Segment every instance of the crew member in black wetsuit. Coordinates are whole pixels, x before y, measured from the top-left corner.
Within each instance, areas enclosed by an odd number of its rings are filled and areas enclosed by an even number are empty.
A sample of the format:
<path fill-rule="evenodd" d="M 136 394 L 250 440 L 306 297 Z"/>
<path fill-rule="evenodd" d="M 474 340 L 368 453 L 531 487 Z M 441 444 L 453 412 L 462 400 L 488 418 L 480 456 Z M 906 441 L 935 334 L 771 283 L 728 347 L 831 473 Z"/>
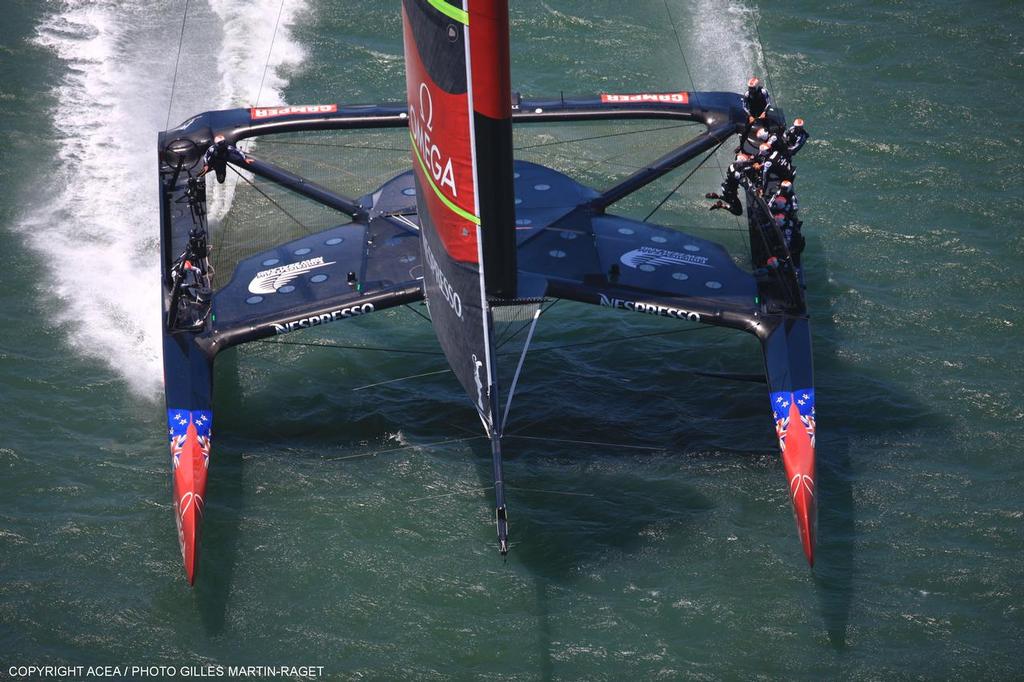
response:
<path fill-rule="evenodd" d="M 793 183 L 789 180 L 783 180 L 778 189 L 769 202 L 769 208 L 781 230 L 788 248 L 796 266 L 800 267 L 800 256 L 805 246 L 805 240 L 801 232 L 802 222 L 798 217 L 799 205 L 798 200 L 793 190 Z"/>
<path fill-rule="evenodd" d="M 787 218 L 792 219 L 795 214 L 795 210 L 789 198 L 777 192 L 768 203 L 769 208 L 773 214 L 781 213 L 787 216 Z"/>
<path fill-rule="evenodd" d="M 798 118 L 794 120 L 793 125 L 784 132 L 783 136 L 783 140 L 790 156 L 795 155 L 804 145 L 809 137 L 809 135 L 804 128 L 804 122 L 802 118 Z"/>
<path fill-rule="evenodd" d="M 770 199 L 769 204 L 774 209 L 775 206 L 782 206 L 784 211 L 794 222 L 798 223 L 795 217 L 799 209 L 799 203 L 796 195 L 793 190 L 793 184 L 791 180 L 783 180 L 780 184 L 776 192 Z M 796 228 L 799 229 L 799 224 Z"/>
<path fill-rule="evenodd" d="M 222 184 L 225 180 L 228 160 L 237 163 L 250 163 L 246 156 L 232 144 L 227 143 L 223 135 L 217 135 L 203 157 L 203 168 L 197 177 L 202 177 L 212 169 L 215 173 L 218 183 Z"/>
<path fill-rule="evenodd" d="M 800 230 L 800 226 L 794 218 L 778 211 L 774 216 L 777 225 L 782 233 L 785 243 L 793 259 L 794 265 L 800 268 L 800 256 L 805 246 L 805 240 Z"/>
<path fill-rule="evenodd" d="M 772 103 L 771 97 L 766 88 L 761 85 L 759 79 L 755 77 L 751 77 L 748 82 L 748 89 L 746 94 L 743 98 L 744 109 L 748 115 L 748 122 L 753 123 L 755 119 L 764 118 Z"/>
<path fill-rule="evenodd" d="M 717 200 L 708 210 L 726 209 L 734 215 L 742 215 L 742 207 L 738 195 L 739 186 L 749 187 L 755 170 L 750 156 L 741 152 L 728 168 L 721 186 L 721 193 L 706 193 L 705 198 Z"/>
<path fill-rule="evenodd" d="M 772 148 L 770 144 L 764 143 L 760 147 L 755 160 L 761 164 L 761 187 L 766 186 L 772 179 L 792 181 L 795 175 L 795 171 L 788 153 Z"/>
<path fill-rule="evenodd" d="M 198 226 L 191 228 L 186 248 L 171 268 L 171 276 L 173 285 L 172 301 L 168 326 L 175 330 L 196 330 L 202 328 L 209 313 L 212 290 L 207 286 L 208 280 L 207 273 L 203 270 L 209 250 L 206 231 Z"/>
<path fill-rule="evenodd" d="M 747 93 L 742 98 L 743 108 L 748 117 L 747 124 L 740 138 L 741 147 L 748 138 L 754 126 L 755 122 L 765 118 L 772 103 L 771 97 L 766 88 L 761 85 L 758 77 L 751 77 L 748 81 Z"/>
<path fill-rule="evenodd" d="M 772 150 L 779 151 L 788 155 L 790 154 L 789 148 L 784 140 L 785 131 L 778 127 L 775 131 L 770 130 L 766 125 L 758 129 L 756 136 L 760 144 L 766 143 L 769 144 Z"/>

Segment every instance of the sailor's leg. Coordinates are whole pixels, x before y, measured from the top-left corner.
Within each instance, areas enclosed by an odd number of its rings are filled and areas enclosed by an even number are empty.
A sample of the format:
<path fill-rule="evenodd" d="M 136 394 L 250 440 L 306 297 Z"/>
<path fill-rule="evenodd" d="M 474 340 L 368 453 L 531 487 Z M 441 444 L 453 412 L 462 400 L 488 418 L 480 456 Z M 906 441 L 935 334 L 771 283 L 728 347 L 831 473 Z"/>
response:
<path fill-rule="evenodd" d="M 744 129 L 740 135 L 740 140 L 739 151 L 750 153 L 757 151 L 757 145 L 753 145 L 750 140 L 750 135 L 753 130 L 754 124 L 754 120 L 749 120 Z"/>
<path fill-rule="evenodd" d="M 739 182 L 731 172 L 726 175 L 722 183 L 719 197 L 717 197 L 728 201 L 730 197 L 734 197 L 738 194 Z"/>
<path fill-rule="evenodd" d="M 225 182 L 227 166 L 227 161 L 224 159 L 214 159 L 211 164 L 213 167 L 218 183 L 222 184 Z"/>

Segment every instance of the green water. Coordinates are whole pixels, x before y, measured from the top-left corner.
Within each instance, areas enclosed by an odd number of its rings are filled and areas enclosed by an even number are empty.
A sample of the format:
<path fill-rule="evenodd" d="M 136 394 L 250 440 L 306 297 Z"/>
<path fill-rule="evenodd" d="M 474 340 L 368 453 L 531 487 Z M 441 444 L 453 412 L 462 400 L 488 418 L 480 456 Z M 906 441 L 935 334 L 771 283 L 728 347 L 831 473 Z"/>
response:
<path fill-rule="evenodd" d="M 506 468 L 514 545 L 506 562 L 494 550 L 488 446 L 453 376 L 443 373 L 356 391 L 357 387 L 444 368 L 440 357 L 258 345 L 229 352 L 217 361 L 216 424 L 200 578 L 190 590 L 182 575 L 171 510 L 157 330 L 155 134 L 165 123 L 183 3 L 7 3 L 0 35 L 0 320 L 0 677 L 18 665 L 319 665 L 328 679 L 1009 679 L 1024 676 L 1018 650 L 1024 638 L 1024 491 L 1021 327 L 1024 323 L 1020 95 L 1024 74 L 1024 6 L 1011 2 L 601 2 L 513 2 L 513 82 L 524 95 L 682 89 L 738 89 L 751 72 L 765 76 L 788 115 L 805 117 L 813 139 L 797 158 L 817 373 L 820 544 L 813 572 L 803 563 L 763 387 L 694 377 L 684 371 L 699 365 L 756 372 L 759 362 L 753 342 L 719 330 L 534 354 L 528 361 L 510 428 Z M 311 1 L 292 15 L 274 50 L 302 50 L 261 93 L 294 102 L 399 100 L 405 90 L 397 3 Z M 216 14 L 231 10 L 272 28 L 279 6 L 196 1 L 185 44 L 195 53 L 179 71 L 171 122 L 206 108 L 253 100 L 269 45 Z M 542 321 L 535 344 L 545 346 L 662 330 L 657 321 L 559 303 Z M 438 350 L 428 324 L 400 308 L 299 339 Z M 718 183 L 711 165 L 667 204 L 659 219 L 729 225 L 722 216 L 699 214 L 700 196 Z M 223 45 L 250 56 L 242 85 L 215 77 Z M 83 145 L 68 139 L 68 125 L 81 127 Z"/>

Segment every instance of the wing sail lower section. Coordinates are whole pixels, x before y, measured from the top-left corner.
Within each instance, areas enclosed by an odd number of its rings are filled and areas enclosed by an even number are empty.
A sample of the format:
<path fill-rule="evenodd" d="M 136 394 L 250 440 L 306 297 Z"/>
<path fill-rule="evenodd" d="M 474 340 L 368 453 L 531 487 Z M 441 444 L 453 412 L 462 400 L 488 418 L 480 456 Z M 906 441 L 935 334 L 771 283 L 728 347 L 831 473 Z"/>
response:
<path fill-rule="evenodd" d="M 495 373 L 491 361 L 491 328 L 486 267 L 494 259 L 485 257 L 485 245 L 491 228 L 511 236 L 512 288 L 514 294 L 514 214 L 512 208 L 511 112 L 507 52 L 507 8 L 490 3 L 453 3 L 442 0 L 403 0 L 403 20 L 409 124 L 424 265 L 424 286 L 435 332 L 453 370 L 489 430 L 495 421 L 490 403 Z"/>

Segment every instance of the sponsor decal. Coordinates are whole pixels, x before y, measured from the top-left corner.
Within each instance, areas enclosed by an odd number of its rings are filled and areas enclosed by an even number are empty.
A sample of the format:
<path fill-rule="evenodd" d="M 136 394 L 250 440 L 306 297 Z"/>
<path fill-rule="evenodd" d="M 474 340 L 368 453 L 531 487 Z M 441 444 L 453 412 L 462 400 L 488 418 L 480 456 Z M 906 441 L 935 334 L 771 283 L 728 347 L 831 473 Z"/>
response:
<path fill-rule="evenodd" d="M 273 107 L 257 107 L 251 108 L 250 113 L 251 119 L 256 120 L 284 116 L 304 114 L 308 115 L 315 114 L 336 113 L 338 108 L 338 104 L 331 104 L 329 105 L 304 105 Z"/>
<path fill-rule="evenodd" d="M 655 265 L 693 265 L 703 267 L 713 267 L 708 264 L 709 258 L 705 256 L 668 250 L 645 246 L 623 254 L 620 259 L 621 263 L 635 269 L 644 264 Z"/>
<path fill-rule="evenodd" d="M 285 334 L 300 329 L 304 329 L 332 322 L 373 312 L 375 309 L 373 303 L 366 303 L 343 308 L 328 313 L 302 318 L 280 324 L 271 324 L 276 334 Z"/>
<path fill-rule="evenodd" d="M 432 141 L 434 109 L 430 89 L 425 82 L 420 82 L 418 93 L 418 107 L 410 101 L 409 123 L 413 139 L 418 149 L 423 164 L 439 187 L 448 187 L 453 197 L 458 197 L 452 160 L 450 156 L 443 153 L 436 142 Z"/>
<path fill-rule="evenodd" d="M 255 294 L 272 294 L 301 275 L 316 269 L 334 264 L 336 262 L 325 262 L 323 256 L 277 267 L 267 270 L 258 272 L 250 282 L 248 286 L 248 292 Z"/>
<path fill-rule="evenodd" d="M 668 317 L 696 322 L 700 322 L 701 318 L 698 313 L 659 304 L 633 301 L 610 297 L 603 293 L 599 292 L 600 300 L 600 305 L 642 313 Z"/>
<path fill-rule="evenodd" d="M 460 320 L 463 318 L 463 309 L 460 295 L 454 289 L 442 270 L 430 248 L 426 239 L 422 241 L 428 267 L 433 274 L 442 295 Z"/>
<path fill-rule="evenodd" d="M 796 408 L 800 421 L 808 436 L 811 446 L 815 446 L 816 426 L 816 417 L 814 389 L 805 389 L 800 391 L 790 392 L 778 392 L 771 394 L 773 414 L 775 419 L 780 448 L 784 453 L 785 449 L 786 434 L 790 424 L 791 412 L 791 405 Z"/>
<path fill-rule="evenodd" d="M 626 94 L 601 94 L 601 103 L 658 103 L 689 104 L 689 98 L 688 92 L 677 92 L 673 93 L 648 93 Z"/>
<path fill-rule="evenodd" d="M 474 379 L 477 390 L 477 403 L 478 409 L 482 415 L 487 414 L 487 411 L 484 406 L 483 393 L 483 383 L 480 374 L 483 363 L 478 359 L 476 354 L 472 354 L 471 359 L 474 370 Z"/>
<path fill-rule="evenodd" d="M 210 443 L 212 420 L 212 412 L 207 410 L 192 411 L 180 409 L 168 410 L 169 435 L 173 469 L 177 469 L 180 464 L 180 459 L 189 436 L 189 427 L 192 426 L 195 432 L 194 436 L 202 454 L 204 468 L 208 468 L 210 452 Z"/>

